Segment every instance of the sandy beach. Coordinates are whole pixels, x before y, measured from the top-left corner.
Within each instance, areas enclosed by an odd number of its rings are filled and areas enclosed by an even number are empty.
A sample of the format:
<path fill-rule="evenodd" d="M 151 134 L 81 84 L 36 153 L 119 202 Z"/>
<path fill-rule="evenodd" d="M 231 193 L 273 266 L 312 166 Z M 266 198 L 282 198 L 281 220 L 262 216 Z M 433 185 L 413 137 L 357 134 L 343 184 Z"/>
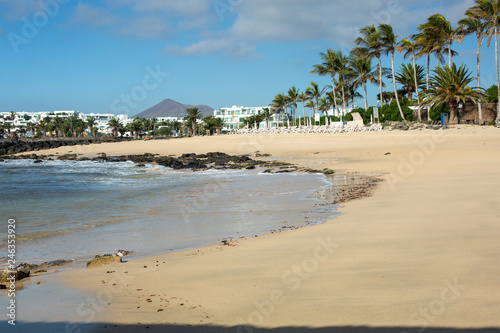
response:
<path fill-rule="evenodd" d="M 500 327 L 500 128 L 457 126 L 446 130 L 396 131 L 332 134 L 299 134 L 220 136 L 151 141 L 141 141 L 61 148 L 36 154 L 74 153 L 92 156 L 102 152 L 111 155 L 152 153 L 166 155 L 220 151 L 230 154 L 272 154 L 270 158 L 316 169 L 331 168 L 340 174 L 359 173 L 383 178 L 372 196 L 346 203 L 341 209 L 345 214 L 323 224 L 249 239 L 239 239 L 231 246 L 217 245 L 130 261 L 100 268 L 62 272 L 60 277 L 70 286 L 83 289 L 94 296 L 94 304 L 78 308 L 82 323 L 97 323 L 97 328 L 107 332 L 139 331 L 250 332 L 263 328 L 278 332 L 300 331 L 437 332 L 471 328 L 497 332 Z"/>

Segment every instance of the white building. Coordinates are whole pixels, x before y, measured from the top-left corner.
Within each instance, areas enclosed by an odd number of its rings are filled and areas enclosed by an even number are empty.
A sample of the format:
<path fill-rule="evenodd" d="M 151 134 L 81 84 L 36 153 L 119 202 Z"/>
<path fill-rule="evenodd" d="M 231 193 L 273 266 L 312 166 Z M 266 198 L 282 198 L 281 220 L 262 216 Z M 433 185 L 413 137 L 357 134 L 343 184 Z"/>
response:
<path fill-rule="evenodd" d="M 266 107 L 253 107 L 233 106 L 230 108 L 222 108 L 219 110 L 214 110 L 214 117 L 224 119 L 224 126 L 223 131 L 229 131 L 238 129 L 243 125 L 244 119 L 250 116 L 262 113 Z M 274 114 L 269 120 L 269 128 L 276 127 L 285 122 L 287 117 L 283 114 Z M 266 121 L 262 121 L 259 125 L 261 128 L 266 126 Z"/>

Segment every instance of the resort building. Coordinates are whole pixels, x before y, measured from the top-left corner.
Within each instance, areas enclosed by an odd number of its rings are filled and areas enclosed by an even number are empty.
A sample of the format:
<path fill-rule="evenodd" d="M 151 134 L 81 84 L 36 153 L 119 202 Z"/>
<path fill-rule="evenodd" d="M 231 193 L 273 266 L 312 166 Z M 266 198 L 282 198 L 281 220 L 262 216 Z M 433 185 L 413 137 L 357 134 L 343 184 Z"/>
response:
<path fill-rule="evenodd" d="M 243 124 L 245 119 L 251 116 L 262 113 L 266 107 L 253 107 L 233 106 L 229 108 L 222 108 L 219 110 L 214 110 L 214 117 L 224 119 L 224 124 L 223 131 L 227 131 L 238 130 Z M 269 120 L 269 128 L 277 127 L 287 121 L 286 115 L 278 113 L 273 115 Z M 266 128 L 266 121 L 264 121 L 259 124 L 259 128 Z"/>

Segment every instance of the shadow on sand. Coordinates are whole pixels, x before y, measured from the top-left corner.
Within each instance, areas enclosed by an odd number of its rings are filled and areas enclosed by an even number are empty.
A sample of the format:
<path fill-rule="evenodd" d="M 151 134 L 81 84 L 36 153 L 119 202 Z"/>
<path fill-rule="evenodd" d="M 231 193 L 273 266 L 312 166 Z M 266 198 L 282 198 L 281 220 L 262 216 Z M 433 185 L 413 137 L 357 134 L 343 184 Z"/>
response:
<path fill-rule="evenodd" d="M 152 332 L 185 333 L 183 332 L 193 333 L 197 332 L 204 333 L 249 333 L 253 332 L 260 333 L 297 333 L 301 332 L 308 333 L 412 333 L 467 333 L 471 332 L 482 333 L 500 333 L 500 328 L 475 328 L 465 329 L 443 328 L 429 327 L 425 328 L 409 327 L 332 327 L 317 328 L 297 327 L 286 327 L 270 329 L 257 328 L 246 326 L 229 327 L 207 326 L 192 326 L 172 325 L 168 324 L 162 325 L 150 325 L 146 324 L 136 325 L 92 324 L 43 323 L 26 323 L 18 322 L 15 327 L 10 325 L 5 331 L 3 325 L 0 326 L 2 332 L 38 332 L 43 333 L 47 332 L 60 333 L 101 333 L 109 332 L 113 333 L 118 332 Z"/>

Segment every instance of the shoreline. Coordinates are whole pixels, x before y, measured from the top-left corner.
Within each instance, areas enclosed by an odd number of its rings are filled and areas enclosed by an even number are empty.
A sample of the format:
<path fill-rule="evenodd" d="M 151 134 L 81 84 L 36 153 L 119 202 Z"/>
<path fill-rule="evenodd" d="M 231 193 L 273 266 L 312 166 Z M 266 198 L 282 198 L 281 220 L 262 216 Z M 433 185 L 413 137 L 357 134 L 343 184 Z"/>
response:
<path fill-rule="evenodd" d="M 76 272 L 64 272 L 63 279 L 96 295 L 109 290 L 110 300 L 93 318 L 93 323 L 112 324 L 131 329 L 179 327 L 196 331 L 196 327 L 243 328 L 326 327 L 391 327 L 412 328 L 433 327 L 464 328 L 500 327 L 497 315 L 500 304 L 493 296 L 499 289 L 497 282 L 500 270 L 494 263 L 500 252 L 497 240 L 500 233 L 497 221 L 499 202 L 494 199 L 500 184 L 497 176 L 500 146 L 500 130 L 460 127 L 460 130 L 448 130 L 441 136 L 426 130 L 409 133 L 357 133 L 331 136 L 315 135 L 248 136 L 240 138 L 184 139 L 175 143 L 179 146 L 132 143 L 125 146 L 110 144 L 98 148 L 108 153 L 122 150 L 173 153 L 178 150 L 201 152 L 215 146 L 228 153 L 271 153 L 273 158 L 293 162 L 305 168 L 329 168 L 370 175 L 382 175 L 386 181 L 381 183 L 374 196 L 346 203 L 342 210 L 345 214 L 325 223 L 295 230 L 240 241 L 236 247 L 218 245 L 132 261 L 124 264 Z M 427 321 L 419 313 L 419 309 L 443 303 L 444 309 Z M 456 287 L 453 302 L 445 303 L 439 295 L 451 293 L 450 285 Z M 423 159 L 413 165 L 419 155 Z M 293 267 L 301 267 L 299 275 Z"/>

